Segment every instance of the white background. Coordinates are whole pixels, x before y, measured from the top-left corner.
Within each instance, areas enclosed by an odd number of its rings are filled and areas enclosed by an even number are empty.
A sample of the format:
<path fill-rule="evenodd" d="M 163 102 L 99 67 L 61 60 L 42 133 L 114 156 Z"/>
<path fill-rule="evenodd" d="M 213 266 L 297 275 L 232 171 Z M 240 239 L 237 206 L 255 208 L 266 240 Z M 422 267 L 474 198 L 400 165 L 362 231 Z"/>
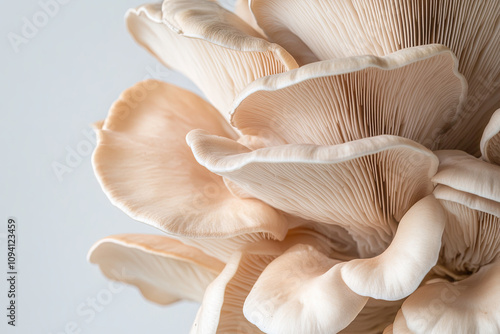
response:
<path fill-rule="evenodd" d="M 185 302 L 167 307 L 158 306 L 144 300 L 135 288 L 127 287 L 120 292 L 112 294 L 112 300 L 105 305 L 98 304 L 100 311 L 92 318 L 86 305 L 90 298 L 109 297 L 109 283 L 95 266 L 86 262 L 87 251 L 95 241 L 108 235 L 122 233 L 160 233 L 154 229 L 133 220 L 111 205 L 101 190 L 93 174 L 90 154 L 79 154 L 81 161 L 73 161 L 73 167 L 59 179 L 53 169 L 54 163 L 67 164 L 68 151 L 88 148 L 90 144 L 84 133 L 89 133 L 90 124 L 105 117 L 109 107 L 124 89 L 147 77 L 153 77 L 196 90 L 191 83 L 179 74 L 159 66 L 155 59 L 134 43 L 126 30 L 123 18 L 127 9 L 142 4 L 136 0 L 105 1 L 69 0 L 44 22 L 43 9 L 38 0 L 3 1 L 0 13 L 0 65 L 1 111 L 0 130 L 2 152 L 0 166 L 1 193 L 0 212 L 0 308 L 0 333 L 90 333 L 94 334 L 107 333 L 187 333 L 194 318 L 198 304 Z M 6 248 L 5 235 L 8 215 L 16 217 L 18 222 L 18 311 L 17 326 L 12 328 L 6 324 Z M 38 20 L 39 28 L 15 48 L 9 40 L 15 34 L 22 38 L 26 21 Z M 71 331 L 71 326 L 77 326 L 81 331 Z M 40 0 L 43 4 L 53 0 Z"/>

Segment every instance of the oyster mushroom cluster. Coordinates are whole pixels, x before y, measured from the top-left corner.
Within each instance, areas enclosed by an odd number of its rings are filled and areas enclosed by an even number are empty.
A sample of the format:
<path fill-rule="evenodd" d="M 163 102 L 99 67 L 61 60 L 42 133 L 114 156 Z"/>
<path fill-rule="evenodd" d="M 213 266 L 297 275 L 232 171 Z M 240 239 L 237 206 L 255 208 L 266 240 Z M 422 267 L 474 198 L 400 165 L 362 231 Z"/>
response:
<path fill-rule="evenodd" d="M 132 218 L 160 229 L 164 235 L 116 235 L 100 240 L 91 249 L 88 260 L 99 265 L 105 276 L 137 286 L 146 299 L 165 305 L 184 299 L 201 302 L 191 334 L 236 333 L 500 333 L 500 0 L 240 0 L 232 13 L 213 0 L 167 0 L 129 10 L 125 20 L 134 39 L 165 65 L 186 75 L 200 88 L 207 100 L 173 85 L 153 80 L 143 81 L 122 93 L 104 121 L 95 124 L 99 141 L 93 157 L 94 171 L 108 199 Z"/>

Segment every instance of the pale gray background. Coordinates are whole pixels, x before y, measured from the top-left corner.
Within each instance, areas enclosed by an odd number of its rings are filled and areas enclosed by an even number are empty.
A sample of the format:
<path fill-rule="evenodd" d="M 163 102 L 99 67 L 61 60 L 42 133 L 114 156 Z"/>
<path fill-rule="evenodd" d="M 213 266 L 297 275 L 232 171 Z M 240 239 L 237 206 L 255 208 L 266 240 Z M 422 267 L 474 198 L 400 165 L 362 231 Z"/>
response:
<path fill-rule="evenodd" d="M 108 108 L 124 89 L 147 77 L 162 79 L 196 91 L 194 85 L 179 74 L 159 66 L 155 59 L 134 43 L 126 30 L 123 18 L 127 9 L 142 4 L 137 0 L 104 1 L 70 0 L 51 17 L 15 52 L 8 38 L 9 32 L 21 36 L 25 18 L 33 23 L 33 17 L 43 10 L 40 4 L 53 0 L 2 1 L 0 16 L 1 111 L 0 132 L 2 144 L 0 222 L 0 333 L 72 333 L 64 328 L 73 321 L 85 333 L 99 334 L 104 333 L 188 333 L 198 305 L 186 302 L 167 307 L 158 306 L 144 300 L 136 289 L 129 287 L 113 295 L 113 299 L 91 320 L 77 311 L 79 306 L 108 288 L 109 281 L 105 279 L 96 266 L 86 263 L 86 252 L 95 241 L 108 235 L 120 233 L 160 233 L 152 228 L 134 221 L 111 205 L 101 190 L 93 174 L 89 155 L 81 155 L 81 162 L 59 181 L 52 168 L 54 161 L 64 164 L 69 150 L 88 147 L 89 142 L 83 132 L 88 132 L 90 124 L 105 117 Z M 8 215 L 18 219 L 18 272 L 18 325 L 15 329 L 6 325 L 6 249 L 5 235 Z"/>

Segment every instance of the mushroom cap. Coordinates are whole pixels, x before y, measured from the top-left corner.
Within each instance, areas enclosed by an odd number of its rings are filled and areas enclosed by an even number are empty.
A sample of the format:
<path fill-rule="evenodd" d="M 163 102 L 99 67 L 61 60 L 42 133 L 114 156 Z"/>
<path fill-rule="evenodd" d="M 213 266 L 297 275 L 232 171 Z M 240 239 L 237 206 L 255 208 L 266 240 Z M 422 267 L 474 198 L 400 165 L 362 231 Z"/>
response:
<path fill-rule="evenodd" d="M 136 41 L 150 52 L 165 65 L 181 72 L 194 82 L 202 91 L 213 105 L 225 116 L 236 94 L 244 88 L 247 84 L 260 77 L 285 71 L 298 66 L 294 59 L 282 48 L 261 38 L 256 31 L 236 15 L 220 6 L 216 1 L 204 0 L 166 0 L 161 4 L 148 4 L 129 10 L 126 16 L 128 29 Z"/>
<path fill-rule="evenodd" d="M 156 303 L 166 305 L 182 299 L 201 301 L 206 287 L 214 280 L 224 267 L 223 263 L 216 259 L 207 255 L 198 249 L 186 245 L 177 240 L 162 236 L 134 234 L 124 234 L 105 238 L 95 243 L 89 252 L 88 259 L 91 263 L 98 264 L 104 275 L 110 279 L 134 285 L 139 289 L 145 298 Z"/>
<path fill-rule="evenodd" d="M 402 50 L 382 57 L 362 56 L 328 60 L 314 63 L 287 72 L 258 79 L 249 85 L 235 100 L 231 113 L 231 123 L 245 135 L 263 137 L 268 146 L 288 144 L 304 144 L 333 145 L 384 134 L 396 135 L 411 139 L 428 147 L 433 145 L 436 138 L 448 129 L 457 116 L 467 94 L 467 84 L 463 76 L 458 73 L 458 61 L 449 49 L 441 45 L 428 45 Z"/>
<path fill-rule="evenodd" d="M 492 116 L 489 122 L 484 131 L 483 136 L 481 140 L 481 151 L 483 159 L 487 161 L 495 164 L 500 166 L 500 108 Z"/>
<path fill-rule="evenodd" d="M 269 238 L 283 240 L 287 230 L 287 224 L 283 215 L 267 205 L 255 199 L 241 199 L 233 196 L 227 189 L 221 177 L 211 173 L 197 163 L 185 141 L 186 134 L 194 128 L 202 128 L 229 138 L 235 138 L 234 132 L 215 109 L 205 101 L 191 92 L 159 81 L 150 80 L 139 83 L 124 92 L 120 98 L 112 107 L 102 129 L 98 131 L 98 143 L 93 156 L 93 164 L 96 175 L 104 191 L 113 203 L 134 219 L 151 225 L 171 235 L 182 237 L 184 241 L 199 245 L 211 255 L 226 260 L 232 252 L 246 242 Z"/>
<path fill-rule="evenodd" d="M 500 14 L 500 2 L 496 0 L 473 1 L 467 0 L 410 0 L 404 1 L 382 0 L 345 0 L 339 1 L 317 0 L 304 1 L 300 0 L 250 0 L 250 7 L 259 25 L 271 40 L 283 46 L 301 63 L 369 54 L 380 56 L 389 54 L 399 50 L 421 45 L 434 44 L 441 44 L 450 48 L 459 60 L 459 69 L 469 83 L 469 91 L 468 100 L 461 117 L 448 133 L 438 141 L 442 149 L 459 148 L 473 154 L 479 153 L 479 143 L 483 129 L 492 113 L 500 107 L 500 22 L 497 18 Z"/>
<path fill-rule="evenodd" d="M 422 146 L 407 139 L 391 136 L 382 136 L 367 138 L 335 146 L 291 145 L 264 148 L 253 151 L 230 139 L 209 135 L 202 131 L 191 131 L 187 137 L 188 143 L 199 163 L 215 173 L 225 177 L 235 183 L 246 192 L 280 210 L 309 220 L 342 226 L 351 234 L 358 243 L 360 256 L 373 256 L 381 253 L 391 241 L 399 221 L 410 207 L 419 200 L 432 192 L 433 186 L 430 180 L 437 170 L 438 160 L 431 152 Z"/>

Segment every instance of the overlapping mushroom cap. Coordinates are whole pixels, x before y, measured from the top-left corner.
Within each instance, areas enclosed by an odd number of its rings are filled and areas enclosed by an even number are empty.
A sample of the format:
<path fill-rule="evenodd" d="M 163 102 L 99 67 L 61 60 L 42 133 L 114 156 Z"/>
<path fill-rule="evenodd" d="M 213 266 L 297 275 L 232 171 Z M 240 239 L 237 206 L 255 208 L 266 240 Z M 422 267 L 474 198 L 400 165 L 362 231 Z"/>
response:
<path fill-rule="evenodd" d="M 88 260 L 98 264 L 107 277 L 136 285 L 146 298 L 164 305 L 184 298 L 202 302 L 191 333 L 378 333 L 394 321 L 384 332 L 453 333 L 487 332 L 500 327 L 500 309 L 493 304 L 498 292 L 500 241 L 500 113 L 499 87 L 500 31 L 498 2 L 437 1 L 332 1 L 262 0 L 239 1 L 234 14 L 212 0 L 164 0 L 162 4 L 144 5 L 127 12 L 126 23 L 135 40 L 166 65 L 185 74 L 200 88 L 209 102 L 188 91 L 156 80 L 144 81 L 125 91 L 97 128 L 98 144 L 92 160 L 97 178 L 111 202 L 133 218 L 158 228 L 168 236 L 123 235 L 105 238 L 92 247 Z M 461 151 L 431 151 L 440 148 L 465 149 L 482 159 Z M 438 311 L 429 312 L 437 295 L 442 304 Z"/>

